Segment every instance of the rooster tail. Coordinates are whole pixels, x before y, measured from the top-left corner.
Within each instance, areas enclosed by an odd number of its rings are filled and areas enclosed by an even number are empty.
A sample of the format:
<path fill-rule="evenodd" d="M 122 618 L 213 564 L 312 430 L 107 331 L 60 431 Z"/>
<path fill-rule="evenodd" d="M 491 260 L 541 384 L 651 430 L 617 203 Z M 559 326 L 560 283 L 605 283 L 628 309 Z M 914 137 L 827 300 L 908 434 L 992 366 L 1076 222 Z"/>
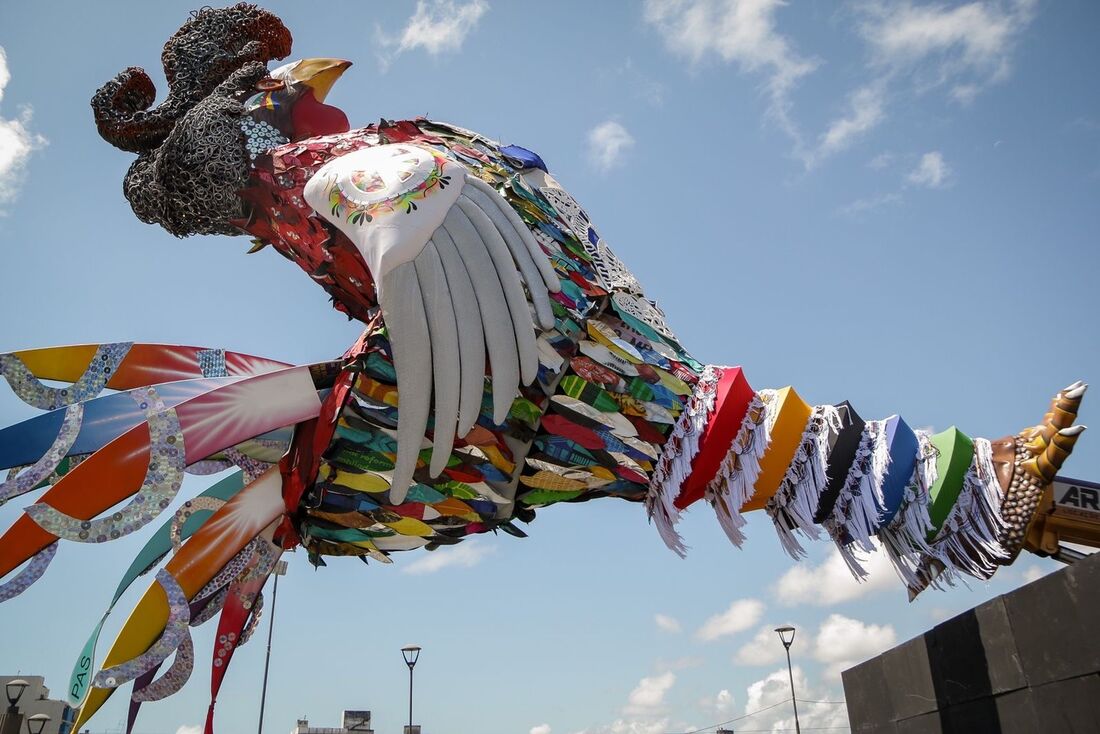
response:
<path fill-rule="evenodd" d="M 50 412 L 0 430 L 0 470 L 9 470 L 6 478 L 0 482 L 0 503 L 58 481 L 82 459 L 147 419 L 144 391 L 155 385 L 161 403 L 167 408 L 234 381 L 288 367 L 284 363 L 222 349 L 123 342 L 33 349 L 0 354 L 0 372 L 18 397 L 28 404 Z M 49 386 L 43 380 L 65 382 L 63 386 Z M 100 396 L 105 389 L 124 392 Z"/>
<path fill-rule="evenodd" d="M 147 419 L 147 408 L 141 408 L 148 395 L 148 386 L 89 399 L 47 412 L 0 430 L 0 470 L 8 470 L 7 480 L 0 482 L 0 504 L 37 489 L 52 485 L 89 455 L 97 451 Z M 239 376 L 185 380 L 157 385 L 156 392 L 165 408 L 174 408 L 186 400 L 243 379 Z"/>
<path fill-rule="evenodd" d="M 168 407 L 155 386 L 132 391 L 128 398 L 144 413 L 144 421 L 112 439 L 60 479 L 0 538 L 0 576 L 7 575 L 18 566 L 43 552 L 61 538 L 78 542 L 103 542 L 127 535 L 144 526 L 171 503 L 180 486 L 186 465 L 209 457 L 256 436 L 315 417 L 321 405 L 313 375 L 330 374 L 327 364 L 288 368 L 238 380 Z M 129 502 L 106 517 L 97 516 L 130 498 Z M 254 474 L 263 466 L 248 465 Z"/>
<path fill-rule="evenodd" d="M 190 623 L 189 603 L 205 599 L 214 604 L 221 587 L 231 583 L 248 569 L 248 558 L 241 552 L 252 544 L 271 543 L 262 535 L 269 535 L 285 513 L 282 491 L 282 480 L 278 469 L 273 467 L 255 481 L 246 486 L 215 511 L 165 565 L 126 621 L 103 662 L 103 670 L 97 675 L 80 708 L 73 729 L 78 730 L 105 703 L 117 686 L 125 682 L 115 671 L 140 672 L 163 660 L 180 646 L 183 637 L 172 634 L 174 630 L 187 625 L 180 620 L 185 616 Z"/>
<path fill-rule="evenodd" d="M 248 377 L 289 367 L 287 363 L 218 348 L 125 342 L 30 349 L 0 354 L 0 371 L 20 399 L 35 407 L 51 410 L 95 397 L 104 389 L 125 390 L 187 379 L 219 377 Z M 62 387 L 47 386 L 42 380 L 69 383 Z"/>
<path fill-rule="evenodd" d="M 137 578 L 148 573 L 179 544 L 191 537 L 213 513 L 217 507 L 229 500 L 244 488 L 244 472 L 238 471 L 218 482 L 184 505 L 169 519 L 162 524 L 136 556 L 122 577 L 106 610 L 89 637 L 74 665 L 68 690 L 69 703 L 75 707 L 79 705 L 90 687 L 96 648 L 103 625 L 119 600 Z"/>

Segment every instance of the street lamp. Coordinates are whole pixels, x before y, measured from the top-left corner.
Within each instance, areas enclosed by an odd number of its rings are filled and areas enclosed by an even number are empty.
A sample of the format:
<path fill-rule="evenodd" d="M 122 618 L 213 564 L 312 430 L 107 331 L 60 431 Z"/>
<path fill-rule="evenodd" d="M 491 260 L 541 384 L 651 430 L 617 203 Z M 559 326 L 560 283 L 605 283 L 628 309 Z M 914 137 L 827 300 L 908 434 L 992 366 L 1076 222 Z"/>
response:
<path fill-rule="evenodd" d="M 18 711 L 17 704 L 23 693 L 30 683 L 23 679 L 14 679 L 5 684 L 6 693 L 9 703 L 8 713 L 14 714 Z"/>
<path fill-rule="evenodd" d="M 29 734 L 42 734 L 43 731 L 46 725 L 51 719 L 51 717 L 43 713 L 39 713 L 31 716 L 26 719 L 27 723 L 27 729 Z"/>
<path fill-rule="evenodd" d="M 21 734 L 23 717 L 18 707 L 18 703 L 25 690 L 29 685 L 28 681 L 20 678 L 16 678 L 8 681 L 5 685 L 5 691 L 9 704 L 6 710 L 0 714 L 0 734 Z"/>
<path fill-rule="evenodd" d="M 792 706 L 794 711 L 796 734 L 800 734 L 800 728 L 795 697 L 795 693 L 790 655 L 790 648 L 794 640 L 796 630 L 793 626 L 785 625 L 775 629 L 781 640 L 786 652 L 791 690 Z"/>
<path fill-rule="evenodd" d="M 409 670 L 410 677 L 409 694 L 409 717 L 408 734 L 413 734 L 413 670 L 419 656 L 421 649 L 418 645 L 402 647 L 402 653 Z"/>

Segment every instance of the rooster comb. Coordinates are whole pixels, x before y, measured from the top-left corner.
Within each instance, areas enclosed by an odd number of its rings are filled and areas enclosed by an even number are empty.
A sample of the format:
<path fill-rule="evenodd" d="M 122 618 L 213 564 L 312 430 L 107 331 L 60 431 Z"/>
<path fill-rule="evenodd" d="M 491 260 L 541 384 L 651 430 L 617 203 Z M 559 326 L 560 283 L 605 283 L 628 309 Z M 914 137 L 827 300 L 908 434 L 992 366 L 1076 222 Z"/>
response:
<path fill-rule="evenodd" d="M 127 68 L 96 92 L 91 103 L 99 132 L 106 141 L 123 150 L 139 153 L 155 150 L 165 140 L 177 121 L 238 69 L 251 62 L 265 63 L 284 58 L 291 52 L 292 36 L 278 17 L 252 4 L 240 3 L 228 8 L 202 8 L 192 12 L 191 16 L 165 44 L 161 58 L 169 90 L 167 98 L 157 107 L 150 109 L 156 97 L 156 88 L 144 70 L 138 67 Z"/>

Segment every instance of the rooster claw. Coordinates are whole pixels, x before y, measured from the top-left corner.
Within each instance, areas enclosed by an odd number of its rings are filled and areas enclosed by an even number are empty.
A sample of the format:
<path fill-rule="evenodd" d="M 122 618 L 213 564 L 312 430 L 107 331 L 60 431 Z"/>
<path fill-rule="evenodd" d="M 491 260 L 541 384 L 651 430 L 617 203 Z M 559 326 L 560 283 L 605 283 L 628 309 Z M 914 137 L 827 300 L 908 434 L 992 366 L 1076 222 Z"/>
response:
<path fill-rule="evenodd" d="M 1030 526 L 1042 507 L 1046 506 L 1051 483 L 1068 458 L 1081 434 L 1087 429 L 1084 425 L 1073 425 L 1088 385 L 1078 380 L 1055 395 L 1048 410 L 1040 424 L 1023 431 L 1015 437 L 994 443 L 995 462 L 999 464 L 998 475 L 1004 494 L 1001 512 L 1006 528 L 997 538 L 1008 555 L 1000 562 L 1006 565 L 1012 562 L 1023 548 L 1033 546 L 1028 539 Z"/>

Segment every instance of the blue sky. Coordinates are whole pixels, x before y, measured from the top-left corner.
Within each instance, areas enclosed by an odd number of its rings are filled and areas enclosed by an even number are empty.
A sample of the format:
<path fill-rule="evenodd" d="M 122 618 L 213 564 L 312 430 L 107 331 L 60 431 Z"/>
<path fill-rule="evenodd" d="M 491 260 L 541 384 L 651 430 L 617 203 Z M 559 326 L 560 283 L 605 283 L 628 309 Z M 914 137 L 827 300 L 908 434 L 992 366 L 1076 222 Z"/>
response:
<path fill-rule="evenodd" d="M 866 418 L 901 413 L 910 424 L 998 437 L 1038 421 L 1052 392 L 1074 380 L 1100 377 L 1097 298 L 1100 173 L 1099 6 L 1088 1 L 919 4 L 886 0 L 784 4 L 769 0 L 651 0 L 642 3 L 433 1 L 416 3 L 270 4 L 295 35 L 294 57 L 337 56 L 357 62 L 329 95 L 357 124 L 424 114 L 534 149 L 592 215 L 602 233 L 665 310 L 682 341 L 701 361 L 743 365 L 755 388 L 792 384 L 812 403 L 851 400 Z M 300 715 L 317 725 L 336 725 L 342 708 L 370 708 L 380 733 L 397 731 L 406 715 L 406 676 L 398 648 L 418 642 L 416 719 L 431 733 L 660 734 L 707 726 L 780 701 L 787 693 L 781 647 L 769 629 L 789 621 L 800 629 L 792 651 L 801 699 L 840 701 L 838 670 L 1056 566 L 1029 556 L 988 582 L 906 603 L 904 588 L 882 563 L 862 587 L 848 581 L 823 542 L 799 565 L 783 556 L 766 517 L 752 517 L 744 550 L 730 547 L 708 509 L 695 507 L 681 524 L 690 552 L 685 561 L 666 550 L 639 506 L 606 500 L 540 512 L 527 540 L 488 536 L 437 554 L 409 553 L 387 569 L 338 558 L 315 572 L 298 553 L 280 586 L 267 718 L 268 732 L 289 731 Z M 296 269 L 271 252 L 247 256 L 244 238 L 175 238 L 135 220 L 119 191 L 130 159 L 98 139 L 87 103 L 95 89 L 128 65 L 143 65 L 160 84 L 159 51 L 192 4 L 58 1 L 0 6 L 0 310 L 0 350 L 71 343 L 135 340 L 219 346 L 300 362 L 337 356 L 358 333 Z M 63 546 L 45 580 L 0 609 L 0 672 L 41 674 L 60 692 L 77 652 L 142 538 L 97 547 Z M 180 695 L 144 708 L 136 730 L 145 734 L 190 734 L 205 716 L 212 625 L 196 630 L 198 669 Z M 219 698 L 220 731 L 247 731 L 255 725 L 264 645 L 259 639 L 239 651 Z M 1087 432 L 1066 473 L 1100 478 L 1100 456 Z M 844 726 L 843 706 L 803 704 L 803 726 Z M 736 725 L 756 729 L 789 726 L 789 710 L 782 705 Z M 94 732 L 117 730 L 126 702 L 117 695 L 92 723 Z M 0 425 L 31 415 L 6 393 L 0 399 Z M 134 587 L 104 635 L 109 640 L 142 589 Z M 12 523 L 19 502 L 0 509 L 0 527 Z M 1087 398 L 1082 423 L 1099 414 Z"/>

